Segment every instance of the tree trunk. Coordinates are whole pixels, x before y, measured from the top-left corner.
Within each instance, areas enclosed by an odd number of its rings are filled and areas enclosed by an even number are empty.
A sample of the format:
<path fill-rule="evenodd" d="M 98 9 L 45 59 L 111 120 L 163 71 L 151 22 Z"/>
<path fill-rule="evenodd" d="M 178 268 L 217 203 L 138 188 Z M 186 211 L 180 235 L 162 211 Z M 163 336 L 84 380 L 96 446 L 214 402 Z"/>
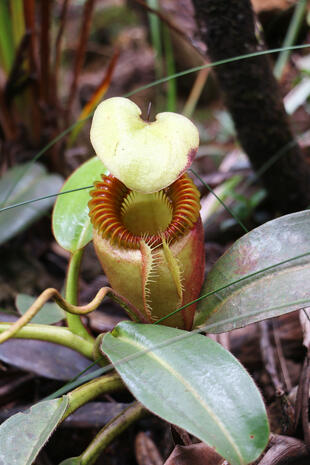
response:
<path fill-rule="evenodd" d="M 258 174 L 263 170 L 262 179 L 276 208 L 284 214 L 306 208 L 310 205 L 310 168 L 303 156 L 290 128 L 277 83 L 273 75 L 270 59 L 265 55 L 218 66 L 214 68 L 220 87 L 224 94 L 227 106 L 232 115 L 240 143 L 249 157 L 254 168 Z M 256 35 L 254 16 L 251 5 L 250 0 L 193 0 L 197 20 L 202 38 L 206 43 L 211 60 L 216 61 L 262 50 Z"/>

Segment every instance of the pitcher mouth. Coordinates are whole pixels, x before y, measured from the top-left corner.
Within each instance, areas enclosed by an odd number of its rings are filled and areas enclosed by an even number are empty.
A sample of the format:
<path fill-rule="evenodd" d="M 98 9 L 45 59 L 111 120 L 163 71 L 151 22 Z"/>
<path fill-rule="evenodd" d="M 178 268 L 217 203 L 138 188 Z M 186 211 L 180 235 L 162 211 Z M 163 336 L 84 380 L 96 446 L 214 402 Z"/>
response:
<path fill-rule="evenodd" d="M 88 203 L 91 222 L 99 235 L 114 244 L 127 249 L 139 249 L 142 239 L 153 246 L 160 245 L 163 239 L 171 245 L 178 237 L 182 236 L 194 226 L 199 217 L 200 204 L 199 200 L 200 195 L 198 190 L 188 175 L 184 174 L 171 185 L 161 191 L 150 194 L 142 194 L 128 189 L 125 185 L 112 175 L 106 176 L 102 174 L 102 181 L 95 181 L 94 188 L 90 193 L 92 198 Z"/>

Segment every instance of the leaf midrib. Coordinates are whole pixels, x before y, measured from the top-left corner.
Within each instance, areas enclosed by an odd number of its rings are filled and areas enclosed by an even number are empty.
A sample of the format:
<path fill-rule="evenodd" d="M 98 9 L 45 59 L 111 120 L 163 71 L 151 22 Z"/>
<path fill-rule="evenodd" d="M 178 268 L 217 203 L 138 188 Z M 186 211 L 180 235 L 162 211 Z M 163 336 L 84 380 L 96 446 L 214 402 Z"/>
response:
<path fill-rule="evenodd" d="M 238 457 L 239 457 L 240 465 L 245 465 L 242 455 L 239 448 L 238 448 L 230 434 L 223 423 L 219 419 L 208 405 L 195 389 L 193 389 L 192 385 L 185 380 L 180 373 L 165 361 L 156 355 L 152 352 L 148 352 L 142 356 L 148 356 L 156 361 L 161 365 L 171 374 L 175 376 L 192 396 L 198 401 L 211 417 L 222 431 L 224 435 L 232 446 Z M 122 335 L 117 338 L 135 347 L 142 351 L 145 351 L 146 347 L 136 341 Z"/>

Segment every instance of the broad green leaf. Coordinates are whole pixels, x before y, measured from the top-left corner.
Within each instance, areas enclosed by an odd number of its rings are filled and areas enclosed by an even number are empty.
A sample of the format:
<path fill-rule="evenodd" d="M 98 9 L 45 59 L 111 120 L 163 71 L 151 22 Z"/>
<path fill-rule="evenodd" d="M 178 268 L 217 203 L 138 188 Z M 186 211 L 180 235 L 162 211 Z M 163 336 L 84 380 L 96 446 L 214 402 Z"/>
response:
<path fill-rule="evenodd" d="M 255 460 L 267 445 L 269 432 L 265 408 L 259 392 L 251 378 L 237 360 L 219 344 L 208 338 L 199 334 L 190 335 L 188 332 L 163 326 L 145 325 L 128 322 L 122 322 L 110 333 L 104 336 L 102 343 L 102 351 L 109 357 L 122 378 L 137 399 L 153 412 L 168 421 L 181 427 L 216 449 L 232 465 L 245 465 Z M 137 358 L 132 355 L 145 352 Z M 126 361 L 118 362 L 127 357 Z"/>
<path fill-rule="evenodd" d="M 26 164 L 17 166 L 7 171 L 0 181 L 0 204 L 1 208 L 43 196 L 47 196 L 52 194 L 56 194 L 62 185 L 63 179 L 58 175 L 48 174 L 45 168 L 40 163 L 35 163 L 28 170 Z M 48 198 L 39 201 L 8 210 L 0 212 L 0 244 L 1 244 L 13 237 L 31 225 L 35 220 L 44 215 L 53 204 L 54 198 Z M 7 194 L 12 188 L 12 186 L 15 186 L 11 192 L 6 200 Z M 21 177 L 25 170 L 25 174 Z"/>
<path fill-rule="evenodd" d="M 86 189 L 58 196 L 53 213 L 53 229 L 56 240 L 62 247 L 72 253 L 86 246 L 92 239 L 92 226 L 88 214 L 88 202 L 90 199 L 89 193 L 91 189 Z M 109 174 L 102 163 L 97 157 L 93 157 L 82 165 L 70 176 L 62 187 L 61 192 L 67 191 L 93 185 L 94 182 L 101 179 L 101 174 Z"/>
<path fill-rule="evenodd" d="M 269 222 L 255 229 L 238 240 L 216 263 L 208 274 L 202 295 L 221 289 L 200 302 L 196 312 L 195 327 L 206 323 L 212 325 L 209 331 L 214 333 L 228 331 L 258 321 L 283 314 L 310 304 L 310 210 L 284 216 Z M 303 257 L 291 260 L 304 254 Z M 229 285 L 239 280 L 236 284 Z"/>
<path fill-rule="evenodd" d="M 19 465 L 31 465 L 42 448 L 60 421 L 65 411 L 68 404 L 68 398 L 65 396 L 60 399 L 45 401 L 36 404 L 24 413 L 17 413 L 4 422 L 0 427 L 0 465 L 10 464 Z"/>
<path fill-rule="evenodd" d="M 38 314 L 31 320 L 31 323 L 44 324 L 51 324 L 59 322 L 65 318 L 65 312 L 55 303 L 46 303 L 40 310 Z M 16 306 L 20 314 L 24 314 L 33 303 L 35 302 L 36 298 L 25 294 L 18 294 L 16 298 Z"/>

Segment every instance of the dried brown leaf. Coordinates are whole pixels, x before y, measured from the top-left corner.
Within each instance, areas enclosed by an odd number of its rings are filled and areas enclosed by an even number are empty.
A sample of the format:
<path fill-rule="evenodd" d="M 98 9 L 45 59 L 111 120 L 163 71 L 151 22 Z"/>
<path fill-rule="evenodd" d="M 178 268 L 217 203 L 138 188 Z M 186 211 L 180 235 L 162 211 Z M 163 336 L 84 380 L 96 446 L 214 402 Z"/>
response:
<path fill-rule="evenodd" d="M 286 436 L 277 435 L 273 435 L 270 442 L 271 447 L 267 452 L 263 458 L 257 465 L 278 465 L 291 463 L 297 465 L 297 464 L 302 465 L 310 462 L 298 462 L 303 457 L 307 457 L 309 460 L 309 455 L 305 443 L 295 438 Z M 294 458 L 299 460 L 293 462 Z"/>
<path fill-rule="evenodd" d="M 164 465 L 228 465 L 227 461 L 225 460 L 219 455 L 210 447 L 203 443 L 198 443 L 187 446 L 176 446 Z"/>
<path fill-rule="evenodd" d="M 297 0 L 252 0 L 252 4 L 255 11 L 255 12 L 260 13 L 261 11 L 274 10 L 284 10 L 289 8 L 297 2 Z"/>
<path fill-rule="evenodd" d="M 301 326 L 303 331 L 303 344 L 306 348 L 310 348 L 310 307 L 301 310 L 299 314 Z"/>
<path fill-rule="evenodd" d="M 140 432 L 136 437 L 135 442 L 135 450 L 137 463 L 140 465 L 163 465 L 163 460 L 156 446 L 152 440 L 144 432 Z"/>

